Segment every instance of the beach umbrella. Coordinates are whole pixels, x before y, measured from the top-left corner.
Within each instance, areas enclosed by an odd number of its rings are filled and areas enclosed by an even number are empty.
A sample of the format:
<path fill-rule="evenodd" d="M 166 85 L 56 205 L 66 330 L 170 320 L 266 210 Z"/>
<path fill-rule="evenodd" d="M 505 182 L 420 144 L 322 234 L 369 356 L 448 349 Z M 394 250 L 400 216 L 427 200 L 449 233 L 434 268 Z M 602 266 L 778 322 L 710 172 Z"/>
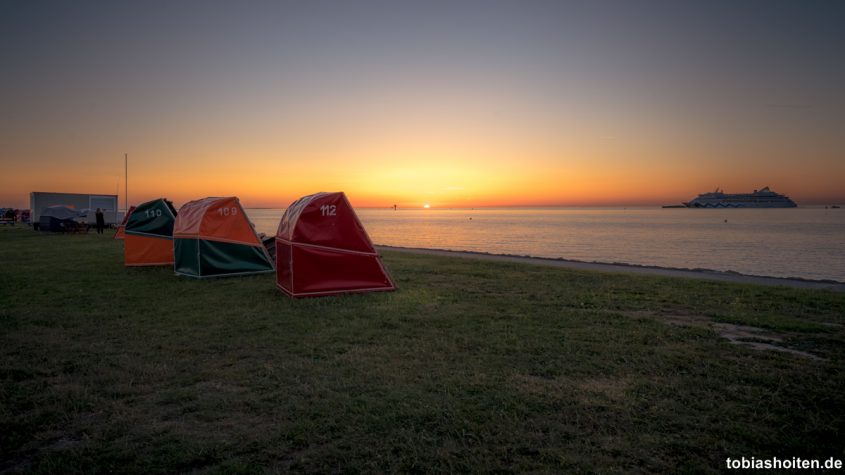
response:
<path fill-rule="evenodd" d="M 63 232 L 76 229 L 77 224 L 75 219 L 83 216 L 80 212 L 70 207 L 62 205 L 47 206 L 42 212 L 39 218 L 39 230 L 47 232 Z"/>
<path fill-rule="evenodd" d="M 366 232 L 343 192 L 327 193 L 323 192 L 303 197 L 289 206 L 282 218 L 276 236 L 276 264 L 277 286 L 288 295 L 295 297 L 328 295 L 352 292 L 387 291 L 395 289 L 395 285 L 385 269 Z"/>
<path fill-rule="evenodd" d="M 211 197 L 189 202 L 180 208 L 174 226 L 174 269 L 177 274 L 200 278 L 251 274 L 274 271 L 273 262 L 264 245 L 250 222 L 237 197 Z"/>

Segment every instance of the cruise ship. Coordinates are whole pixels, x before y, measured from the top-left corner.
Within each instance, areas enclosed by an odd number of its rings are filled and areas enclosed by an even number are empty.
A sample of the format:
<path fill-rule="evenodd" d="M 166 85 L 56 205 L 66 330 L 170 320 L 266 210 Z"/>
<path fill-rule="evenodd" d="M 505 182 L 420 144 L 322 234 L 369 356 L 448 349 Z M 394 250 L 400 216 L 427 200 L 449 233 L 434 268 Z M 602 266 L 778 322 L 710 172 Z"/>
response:
<path fill-rule="evenodd" d="M 717 188 L 715 192 L 704 193 L 689 202 L 682 203 L 689 208 L 789 208 L 797 206 L 795 202 L 785 195 L 771 191 L 767 186 L 752 193 L 728 194 Z"/>

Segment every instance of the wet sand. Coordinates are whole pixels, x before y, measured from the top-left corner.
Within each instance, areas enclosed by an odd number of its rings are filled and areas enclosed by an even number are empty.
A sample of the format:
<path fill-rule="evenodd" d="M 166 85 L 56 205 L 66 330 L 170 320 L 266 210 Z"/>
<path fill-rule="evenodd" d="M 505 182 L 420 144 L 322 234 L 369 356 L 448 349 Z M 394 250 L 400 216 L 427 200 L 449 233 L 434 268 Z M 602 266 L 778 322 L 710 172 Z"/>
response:
<path fill-rule="evenodd" d="M 512 262 L 584 270 L 618 273 L 640 274 L 698 279 L 716 281 L 809 289 L 819 289 L 845 292 L 845 283 L 833 281 L 822 281 L 797 278 L 786 278 L 746 275 L 733 272 L 718 271 L 705 269 L 686 269 L 670 268 L 619 263 L 605 263 L 578 261 L 562 259 L 496 254 L 468 251 L 457 251 L 421 248 L 412 248 L 377 245 L 377 250 L 383 250 L 462 258 L 470 258 L 503 262 Z"/>

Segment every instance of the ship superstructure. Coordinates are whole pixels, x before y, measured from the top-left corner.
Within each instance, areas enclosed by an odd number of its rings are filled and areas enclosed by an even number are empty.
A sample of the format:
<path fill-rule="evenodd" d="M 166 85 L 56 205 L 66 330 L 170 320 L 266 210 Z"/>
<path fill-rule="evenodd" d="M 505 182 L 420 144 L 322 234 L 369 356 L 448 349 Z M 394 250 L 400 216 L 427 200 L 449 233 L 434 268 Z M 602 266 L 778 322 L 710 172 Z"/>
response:
<path fill-rule="evenodd" d="M 798 206 L 788 196 L 771 191 L 768 186 L 759 190 L 755 190 L 751 193 L 728 194 L 717 188 L 714 192 L 704 193 L 689 202 L 682 203 L 687 207 L 692 208 L 789 208 Z"/>

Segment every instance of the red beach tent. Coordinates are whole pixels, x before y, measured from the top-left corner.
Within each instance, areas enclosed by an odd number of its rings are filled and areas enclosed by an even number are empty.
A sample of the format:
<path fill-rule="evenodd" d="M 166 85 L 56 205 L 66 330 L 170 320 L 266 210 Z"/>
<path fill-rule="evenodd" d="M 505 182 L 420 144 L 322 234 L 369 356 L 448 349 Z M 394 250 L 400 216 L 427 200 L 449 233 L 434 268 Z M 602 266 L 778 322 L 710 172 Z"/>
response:
<path fill-rule="evenodd" d="M 328 193 L 322 192 L 300 198 L 288 207 L 280 223 L 276 237 L 276 264 L 277 286 L 291 297 L 319 296 L 345 293 L 395 290 L 395 285 L 386 271 L 367 234 L 343 192 Z"/>

